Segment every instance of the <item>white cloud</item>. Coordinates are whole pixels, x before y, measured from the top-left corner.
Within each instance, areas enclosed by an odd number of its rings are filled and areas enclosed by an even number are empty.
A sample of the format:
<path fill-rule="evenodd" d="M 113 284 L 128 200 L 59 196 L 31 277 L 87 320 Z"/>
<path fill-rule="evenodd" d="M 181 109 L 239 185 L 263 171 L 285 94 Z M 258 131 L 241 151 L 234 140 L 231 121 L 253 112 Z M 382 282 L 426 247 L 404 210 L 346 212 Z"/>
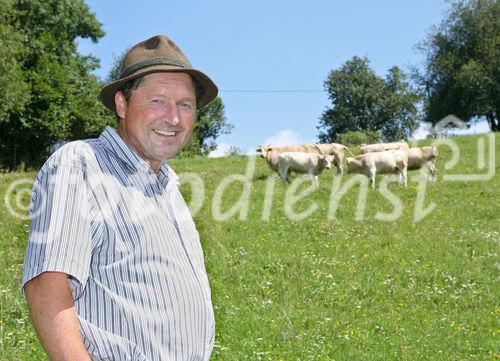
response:
<path fill-rule="evenodd" d="M 218 144 L 216 149 L 212 151 L 208 154 L 208 157 L 213 158 L 221 157 L 226 156 L 227 151 L 231 148 L 231 145 L 226 143 L 221 143 L 219 144 Z"/>
<path fill-rule="evenodd" d="M 262 143 L 263 145 L 282 146 L 286 146 L 303 144 L 308 143 L 314 143 L 314 140 L 306 140 L 292 130 L 291 129 L 287 129 L 281 131 L 274 135 L 268 138 Z"/>
<path fill-rule="evenodd" d="M 481 121 L 471 125 L 469 128 L 459 129 L 451 129 L 447 131 L 447 135 L 460 135 L 479 134 L 486 133 L 490 131 L 487 121 Z M 432 126 L 428 123 L 424 123 L 422 122 L 417 130 L 413 133 L 412 139 L 418 140 L 419 139 L 425 139 L 430 132 Z"/>

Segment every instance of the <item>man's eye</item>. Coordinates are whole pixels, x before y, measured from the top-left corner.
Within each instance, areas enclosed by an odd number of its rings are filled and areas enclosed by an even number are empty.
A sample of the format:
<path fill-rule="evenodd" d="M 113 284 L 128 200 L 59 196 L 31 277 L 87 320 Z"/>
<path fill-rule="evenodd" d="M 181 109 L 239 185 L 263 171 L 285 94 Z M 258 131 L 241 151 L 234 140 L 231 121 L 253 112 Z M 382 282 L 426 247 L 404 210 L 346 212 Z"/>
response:
<path fill-rule="evenodd" d="M 191 110 L 193 107 L 194 106 L 190 103 L 186 102 L 182 102 L 178 105 L 182 108 L 187 110 Z"/>

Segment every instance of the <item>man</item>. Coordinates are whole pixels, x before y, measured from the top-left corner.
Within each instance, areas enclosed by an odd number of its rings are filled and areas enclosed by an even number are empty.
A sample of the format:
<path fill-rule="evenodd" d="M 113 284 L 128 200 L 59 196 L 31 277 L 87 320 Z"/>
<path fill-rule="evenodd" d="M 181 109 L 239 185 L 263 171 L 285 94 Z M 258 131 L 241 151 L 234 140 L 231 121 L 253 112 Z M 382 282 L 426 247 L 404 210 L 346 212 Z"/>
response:
<path fill-rule="evenodd" d="M 99 138 L 68 143 L 53 154 L 40 171 L 34 186 L 31 202 L 32 223 L 25 257 L 22 290 L 26 296 L 32 320 L 43 347 L 52 360 L 209 360 L 214 341 L 214 319 L 209 287 L 199 237 L 187 207 L 177 187 L 177 177 L 167 163 L 187 142 L 192 133 L 197 109 L 217 97 L 217 87 L 205 74 L 192 68 L 188 60 L 177 46 L 165 36 L 155 36 L 132 47 L 126 55 L 120 79 L 104 87 L 100 94 L 101 101 L 120 118 L 118 129 L 106 128 Z"/>

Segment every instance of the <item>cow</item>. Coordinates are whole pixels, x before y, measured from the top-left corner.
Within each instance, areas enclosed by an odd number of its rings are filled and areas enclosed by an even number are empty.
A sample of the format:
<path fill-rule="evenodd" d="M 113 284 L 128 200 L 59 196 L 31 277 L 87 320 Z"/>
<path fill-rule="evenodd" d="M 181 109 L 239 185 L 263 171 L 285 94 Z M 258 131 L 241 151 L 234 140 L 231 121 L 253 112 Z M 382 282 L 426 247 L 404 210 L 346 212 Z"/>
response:
<path fill-rule="evenodd" d="M 328 155 L 323 155 L 315 153 L 293 152 L 285 152 L 277 154 L 278 172 L 280 178 L 286 181 L 289 181 L 289 173 L 292 171 L 298 173 L 308 174 L 309 180 L 313 186 L 318 186 L 319 183 L 317 175 L 322 173 L 325 168 L 330 170 L 334 156 Z"/>
<path fill-rule="evenodd" d="M 312 145 L 307 144 L 303 146 L 295 146 L 273 147 L 261 145 L 257 150 L 261 155 L 261 157 L 265 159 L 268 165 L 272 171 L 278 171 L 278 156 L 283 153 L 290 152 L 295 152 L 309 154 L 318 154 L 319 149 Z"/>
<path fill-rule="evenodd" d="M 364 154 L 372 152 L 381 152 L 391 150 L 401 150 L 408 151 L 409 147 L 407 143 L 403 141 L 399 141 L 401 142 L 384 143 L 372 144 L 361 144 L 360 146 L 359 155 Z"/>
<path fill-rule="evenodd" d="M 429 170 L 430 174 L 430 179 L 433 183 L 436 179 L 435 173 L 436 175 L 435 161 L 438 155 L 438 149 L 433 146 L 426 146 L 422 147 L 418 147 L 410 148 L 408 152 L 408 170 L 416 170 L 420 169 L 425 166 Z"/>
<path fill-rule="evenodd" d="M 263 145 L 259 146 L 256 150 L 260 155 L 261 157 L 265 159 L 268 165 L 272 171 L 278 171 L 278 155 L 285 152 L 291 152 L 312 153 L 316 153 L 320 152 L 319 148 L 313 145 L 309 144 L 304 144 L 306 145 L 290 146 L 276 147 L 268 145 L 267 146 Z"/>
<path fill-rule="evenodd" d="M 278 156 L 282 153 L 271 151 L 264 151 L 266 152 L 262 152 L 261 155 L 266 161 L 271 170 L 277 172 L 278 168 Z"/>
<path fill-rule="evenodd" d="M 376 174 L 390 174 L 397 173 L 400 182 L 403 181 L 406 187 L 407 183 L 407 175 L 408 157 L 407 152 L 400 150 L 388 150 L 390 151 L 375 152 L 359 155 L 354 158 L 350 157 L 347 158 L 348 169 L 348 173 L 357 173 L 367 175 L 371 180 L 372 188 L 375 188 L 375 178 Z"/>
<path fill-rule="evenodd" d="M 353 155 L 347 147 L 341 144 L 333 143 L 329 143 L 327 144 L 315 144 L 320 150 L 322 154 L 330 155 L 334 155 L 334 164 L 337 169 L 337 174 L 342 176 L 343 172 L 343 165 L 345 157 L 346 150 L 352 157 Z"/>
<path fill-rule="evenodd" d="M 278 147 L 267 145 L 262 145 L 257 148 L 256 151 L 261 154 L 261 157 L 266 158 L 266 154 L 269 152 L 283 153 L 284 152 L 294 152 L 315 153 L 319 153 L 318 149 L 315 145 L 311 144 L 303 144 L 305 145 L 288 146 L 284 146 Z"/>
<path fill-rule="evenodd" d="M 321 144 L 314 144 L 319 147 L 324 154 L 332 154 L 332 151 L 335 150 L 341 152 L 345 152 L 345 151 L 349 152 L 351 156 L 354 156 L 350 152 L 348 148 L 344 145 L 336 143 L 325 143 Z"/>
<path fill-rule="evenodd" d="M 345 154 L 345 150 L 349 151 L 346 147 L 340 144 L 330 143 L 332 144 L 308 144 L 293 146 L 287 146 L 279 147 L 260 145 L 256 150 L 261 156 L 267 160 L 267 153 L 272 152 L 278 153 L 289 152 L 317 153 L 327 155 L 331 155 L 334 157 L 333 162 L 334 165 L 337 169 L 337 174 L 342 176 L 343 172 L 343 166 Z M 271 169 L 274 170 L 272 166 Z M 268 162 L 269 165 L 269 159 Z"/>

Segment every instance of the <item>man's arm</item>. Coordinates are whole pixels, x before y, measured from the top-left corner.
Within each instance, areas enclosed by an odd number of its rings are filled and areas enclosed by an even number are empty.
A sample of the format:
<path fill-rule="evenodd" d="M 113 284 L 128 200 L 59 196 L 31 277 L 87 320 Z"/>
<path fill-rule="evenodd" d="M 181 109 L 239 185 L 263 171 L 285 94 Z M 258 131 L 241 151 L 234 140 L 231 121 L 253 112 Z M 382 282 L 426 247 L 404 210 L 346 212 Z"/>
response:
<path fill-rule="evenodd" d="M 56 361 L 63 361 L 67 360 L 76 361 L 91 360 L 86 350 L 79 329 L 75 307 L 70 289 L 68 283 L 68 277 L 66 274 L 57 272 L 45 272 L 36 277 L 28 282 L 25 287 L 25 293 L 32 321 L 42 345 L 51 360 Z"/>

